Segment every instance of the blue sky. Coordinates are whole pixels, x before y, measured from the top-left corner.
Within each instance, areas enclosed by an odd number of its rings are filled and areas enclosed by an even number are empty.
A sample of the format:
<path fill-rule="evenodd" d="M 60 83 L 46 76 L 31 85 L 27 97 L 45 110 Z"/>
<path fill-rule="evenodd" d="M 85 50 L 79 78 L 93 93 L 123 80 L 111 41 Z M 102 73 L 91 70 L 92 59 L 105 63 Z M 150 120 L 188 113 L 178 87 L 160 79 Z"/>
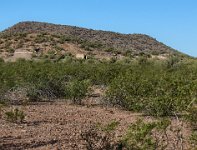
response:
<path fill-rule="evenodd" d="M 0 31 L 1 31 L 21 21 L 37 21 L 54 23 L 59 24 L 71 25 L 95 29 L 107 30 L 124 33 L 142 33 L 147 34 L 168 45 L 178 50 L 193 56 L 197 57 L 197 0 L 0 0 Z"/>

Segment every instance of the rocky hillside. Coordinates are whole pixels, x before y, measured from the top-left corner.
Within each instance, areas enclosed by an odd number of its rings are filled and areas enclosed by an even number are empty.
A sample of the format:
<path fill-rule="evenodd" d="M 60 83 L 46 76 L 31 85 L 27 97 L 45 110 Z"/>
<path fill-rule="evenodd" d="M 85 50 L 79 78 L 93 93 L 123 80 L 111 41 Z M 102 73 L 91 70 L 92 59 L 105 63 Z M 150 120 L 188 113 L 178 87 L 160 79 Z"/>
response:
<path fill-rule="evenodd" d="M 0 49 L 1 57 L 8 57 L 14 55 L 14 51 L 28 51 L 32 52 L 33 57 L 55 57 L 56 54 L 59 58 L 66 54 L 72 55 L 76 55 L 76 53 L 81 53 L 89 55 L 92 57 L 101 58 L 110 58 L 115 55 L 120 58 L 125 57 L 133 57 L 138 56 L 143 54 L 151 56 L 166 56 L 180 54 L 180 53 L 173 49 L 167 46 L 153 38 L 147 35 L 139 34 L 123 34 L 112 32 L 88 29 L 71 26 L 59 25 L 52 24 L 48 23 L 34 22 L 21 22 L 7 29 L 0 33 Z M 37 53 L 34 54 L 35 51 L 41 53 L 37 54 Z"/>

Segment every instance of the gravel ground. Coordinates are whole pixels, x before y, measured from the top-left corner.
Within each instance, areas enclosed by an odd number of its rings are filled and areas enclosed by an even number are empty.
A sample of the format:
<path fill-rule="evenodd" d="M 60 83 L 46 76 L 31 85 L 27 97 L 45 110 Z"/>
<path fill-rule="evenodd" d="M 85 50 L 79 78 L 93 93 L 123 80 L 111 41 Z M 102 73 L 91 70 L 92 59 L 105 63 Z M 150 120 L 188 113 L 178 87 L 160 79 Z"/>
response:
<path fill-rule="evenodd" d="M 80 133 L 88 128 L 92 124 L 100 123 L 105 124 L 109 123 L 114 120 L 121 122 L 117 129 L 117 136 L 122 134 L 123 130 L 125 130 L 129 124 L 135 121 L 138 114 L 134 114 L 129 112 L 120 110 L 113 108 L 90 107 L 69 105 L 61 102 L 57 103 L 43 103 L 34 105 L 22 106 L 12 106 L 17 107 L 25 112 L 26 116 L 24 123 L 20 124 L 9 123 L 3 119 L 0 120 L 0 149 L 8 150 L 31 149 L 69 149 L 85 149 L 84 141 L 82 141 L 80 137 Z"/>
<path fill-rule="evenodd" d="M 98 123 L 107 124 L 114 120 L 119 121 L 120 123 L 116 130 L 115 136 L 119 137 L 124 134 L 129 125 L 134 122 L 139 118 L 142 118 L 140 114 L 133 113 L 115 108 L 107 108 L 96 106 L 89 107 L 85 106 L 81 106 L 71 105 L 61 102 L 57 102 L 55 103 L 41 103 L 32 105 L 22 106 L 11 106 L 14 107 L 18 107 L 25 112 L 26 116 L 24 123 L 18 124 L 11 123 L 7 122 L 4 118 L 0 119 L 0 150 L 22 150 L 26 149 L 37 150 L 74 150 L 72 149 L 81 150 L 86 149 L 85 143 L 82 139 L 80 135 L 81 132 L 84 131 L 90 127 L 90 125 Z M 143 120 L 147 121 L 152 120 L 152 118 L 143 116 L 143 119 Z M 6 108 L 7 110 L 13 108 Z"/>

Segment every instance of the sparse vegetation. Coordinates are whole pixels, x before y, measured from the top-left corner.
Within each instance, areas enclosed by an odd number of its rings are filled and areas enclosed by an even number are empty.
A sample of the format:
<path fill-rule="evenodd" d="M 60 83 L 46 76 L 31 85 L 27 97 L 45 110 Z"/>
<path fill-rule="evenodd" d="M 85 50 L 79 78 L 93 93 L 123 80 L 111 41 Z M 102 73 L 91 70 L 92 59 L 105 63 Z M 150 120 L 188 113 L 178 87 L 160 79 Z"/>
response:
<path fill-rule="evenodd" d="M 195 77 L 197 73 L 196 62 L 192 60 L 188 61 L 188 63 L 179 62 L 173 67 L 168 68 L 168 60 L 164 61 L 155 61 L 155 62 L 147 60 L 147 62 L 142 64 L 134 60 L 129 63 L 125 63 L 117 61 L 112 63 L 108 62 L 101 62 L 97 61 L 94 63 L 77 60 L 70 60 L 72 61 L 62 63 L 60 62 L 40 62 L 20 61 L 13 63 L 8 63 L 0 62 L 0 68 L 1 88 L 5 91 L 17 86 L 26 87 L 32 85 L 27 89 L 34 89 L 32 94 L 27 95 L 47 95 L 48 98 L 53 95 L 56 97 L 68 97 L 68 90 L 70 90 L 70 98 L 75 99 L 81 99 L 88 92 L 87 88 L 88 86 L 87 81 L 94 85 L 96 84 L 109 86 L 106 96 L 106 103 L 123 107 L 129 110 L 143 112 L 150 115 L 159 116 L 165 116 L 174 115 L 174 113 L 180 113 L 188 110 L 188 107 L 192 107 L 196 102 L 196 90 L 197 86 Z M 65 77 L 70 77 L 69 81 L 65 81 Z"/>
<path fill-rule="evenodd" d="M 114 133 L 115 129 L 119 123 L 116 121 L 112 121 L 112 122 L 104 126 L 103 126 L 100 124 L 96 126 L 92 125 L 94 126 L 89 127 L 89 129 L 87 130 L 82 132 L 81 135 L 82 139 L 86 142 L 86 148 L 89 150 L 105 150 L 120 149 L 122 148 L 121 145 L 122 144 L 115 140 Z"/>
<path fill-rule="evenodd" d="M 87 107 L 72 105 L 72 112 L 65 112 L 65 106 L 63 112 L 55 114 L 63 115 L 62 119 L 56 118 L 53 124 L 62 126 L 70 123 L 70 118 L 74 120 L 74 127 L 78 126 L 79 119 L 70 117 L 74 110 L 79 108 L 84 109 L 90 107 L 81 101 L 92 100 L 99 102 L 94 105 L 101 105 L 106 109 L 102 119 L 114 113 L 113 111 L 108 111 L 106 107 L 110 106 L 115 107 L 120 107 L 119 111 L 125 110 L 129 113 L 137 113 L 142 119 L 132 123 L 125 133 L 118 129 L 118 133 L 119 137 L 116 137 L 116 129 L 120 126 L 127 126 L 129 122 L 122 123 L 122 119 L 130 119 L 122 117 L 118 121 L 114 120 L 108 124 L 102 123 L 94 125 L 88 119 L 82 122 L 93 125 L 79 134 L 85 144 L 86 148 L 90 150 L 101 149 L 132 149 L 137 150 L 154 149 L 158 150 L 171 149 L 184 149 L 184 144 L 195 147 L 197 139 L 196 129 L 197 129 L 197 67 L 197 60 L 183 55 L 148 36 L 139 34 L 127 35 L 116 33 L 90 30 L 74 27 L 32 22 L 23 22 L 1 33 L 0 40 L 1 53 L 3 58 L 7 58 L 17 50 L 24 49 L 31 53 L 34 57 L 33 61 L 27 61 L 23 59 L 19 59 L 14 62 L 5 61 L 0 58 L 0 101 L 9 105 L 20 105 L 26 103 L 38 104 L 34 106 L 32 112 L 38 107 L 40 102 L 50 101 L 50 103 L 61 100 L 71 100 L 72 104 L 86 105 Z M 0 104 L 0 118 L 6 122 L 19 123 L 24 122 L 26 114 L 17 108 L 10 111 L 8 108 Z M 77 61 L 74 57 L 79 51 L 90 56 L 88 60 L 82 59 Z M 185 136 L 182 131 L 187 124 L 191 135 Z M 28 121 L 27 126 L 32 125 L 38 125 L 42 123 L 34 119 L 33 121 Z M 45 118 L 44 123 L 49 120 L 53 120 L 56 116 L 52 114 L 49 119 Z M 107 56 L 99 59 L 95 58 L 102 54 Z M 151 121 L 144 122 L 143 118 L 151 118 Z M 63 119 L 68 116 L 68 121 Z M 172 126 L 174 120 L 176 126 Z M 70 138 L 77 135 L 69 135 Z M 80 118 L 84 115 L 82 111 Z"/>
<path fill-rule="evenodd" d="M 172 68 L 168 69 L 168 65 L 150 62 L 145 63 L 134 66 L 123 73 L 119 74 L 111 83 L 107 92 L 107 100 L 112 104 L 121 106 L 129 110 L 138 111 L 142 111 L 150 115 L 159 116 L 167 116 L 172 115 L 175 113 L 186 111 L 190 107 L 196 103 L 196 93 L 193 91 L 196 91 L 196 80 L 193 74 L 196 74 L 197 68 L 192 66 L 189 66 L 183 63 L 178 64 Z M 185 73 L 186 70 L 188 70 L 188 74 Z"/>
<path fill-rule="evenodd" d="M 197 130 L 197 116 L 196 118 L 197 114 L 197 107 L 196 106 L 192 106 L 194 107 L 189 108 L 188 113 L 186 115 L 187 122 L 188 120 L 193 130 Z"/>
<path fill-rule="evenodd" d="M 3 110 L 4 104 L 0 103 L 0 120 L 2 118 L 3 114 Z"/>
<path fill-rule="evenodd" d="M 25 116 L 24 112 L 16 108 L 11 111 L 5 112 L 6 117 L 7 121 L 9 121 L 15 123 L 22 123 L 24 121 L 25 117 Z"/>
<path fill-rule="evenodd" d="M 194 150 L 197 148 L 197 132 L 195 130 L 190 137 L 190 141 L 192 145 Z"/>
<path fill-rule="evenodd" d="M 126 134 L 123 138 L 123 143 L 128 150 L 134 150 L 132 149 L 141 150 L 146 150 L 144 149 L 154 150 L 156 144 L 152 136 L 152 131 L 156 126 L 156 124 L 154 123 L 145 123 L 141 121 L 143 120 L 139 120 L 134 124 L 132 124 Z"/>
<path fill-rule="evenodd" d="M 147 149 L 152 150 L 156 150 L 175 149 L 173 150 L 185 149 L 185 147 L 183 143 L 184 135 L 182 134 L 182 130 L 179 125 L 173 129 L 174 127 L 171 126 L 171 121 L 167 119 L 164 118 L 163 120 L 159 121 L 145 123 L 145 122 L 141 120 L 137 120 L 134 124 L 131 125 L 126 133 L 123 137 L 121 141 L 123 147 L 126 147 L 126 149 L 131 150 L 135 149 L 138 150 L 145 150 Z M 169 135 L 174 135 L 173 140 L 173 142 Z M 193 138 L 194 140 L 194 136 L 192 136 Z"/>
<path fill-rule="evenodd" d="M 23 40 L 25 45 L 29 42 L 34 42 L 42 45 L 48 42 L 50 46 L 54 46 L 58 44 L 72 43 L 78 45 L 84 50 L 89 51 L 105 51 L 109 53 L 113 52 L 121 54 L 126 56 L 138 56 L 140 51 L 147 54 L 152 55 L 168 54 L 171 55 L 181 55 L 180 53 L 167 46 L 146 35 L 140 34 L 133 34 L 127 35 L 118 33 L 108 32 L 103 31 L 89 30 L 81 28 L 68 26 L 61 26 L 47 23 L 31 22 L 22 22 L 4 31 L 0 38 L 7 39 L 6 50 L 11 46 L 9 39 L 15 39 L 17 46 L 20 49 L 21 45 L 20 41 Z M 33 32 L 34 36 L 31 35 Z M 27 36 L 30 35 L 30 37 Z"/>

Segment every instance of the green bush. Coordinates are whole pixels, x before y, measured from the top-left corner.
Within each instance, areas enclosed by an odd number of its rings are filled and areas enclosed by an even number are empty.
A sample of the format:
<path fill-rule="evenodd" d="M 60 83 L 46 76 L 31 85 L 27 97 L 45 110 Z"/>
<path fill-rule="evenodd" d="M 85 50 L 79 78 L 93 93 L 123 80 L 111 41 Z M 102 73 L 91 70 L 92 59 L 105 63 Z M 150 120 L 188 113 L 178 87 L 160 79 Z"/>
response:
<path fill-rule="evenodd" d="M 189 121 L 190 124 L 193 130 L 197 130 L 197 116 L 196 118 L 197 114 L 197 107 L 196 106 L 192 106 L 194 107 L 189 108 L 188 113 L 186 115 L 186 120 Z"/>
<path fill-rule="evenodd" d="M 152 131 L 156 126 L 156 124 L 154 123 L 145 123 L 141 120 L 138 120 L 136 123 L 131 125 L 127 132 L 125 136 L 123 137 L 122 142 L 124 146 L 125 147 L 129 150 L 154 150 L 155 148 L 155 144 L 156 144 L 152 136 Z"/>
<path fill-rule="evenodd" d="M 186 111 L 189 105 L 194 105 L 196 101 L 196 95 L 197 85 L 196 78 L 193 77 L 197 70 L 194 68 L 189 68 L 194 71 L 189 70 L 187 75 L 185 72 L 185 66 L 179 66 L 179 69 L 173 70 L 169 70 L 162 64 L 154 64 L 150 63 L 147 65 L 137 65 L 138 68 L 135 68 L 135 66 L 131 69 L 113 79 L 110 85 L 106 94 L 106 98 L 107 102 L 113 105 L 118 105 L 129 110 L 140 111 L 150 115 L 159 116 L 166 116 L 173 115 L 176 113 Z"/>
<path fill-rule="evenodd" d="M 176 66 L 180 61 L 180 58 L 178 57 L 173 56 L 168 59 L 167 60 L 167 66 L 168 68 L 172 68 Z"/>
<path fill-rule="evenodd" d="M 24 112 L 16 108 L 16 109 L 13 110 L 5 113 L 6 117 L 7 120 L 14 123 L 22 123 L 24 121 L 25 117 L 25 116 Z"/>
<path fill-rule="evenodd" d="M 0 63 L 3 63 L 4 61 L 4 59 L 2 58 L 0 58 Z"/>
<path fill-rule="evenodd" d="M 140 119 L 130 126 L 126 133 L 123 137 L 121 141 L 122 145 L 129 150 L 144 150 L 149 149 L 147 150 L 163 149 L 167 149 L 169 146 L 170 139 L 168 137 L 167 128 L 170 126 L 171 122 L 170 120 L 166 119 L 161 120 L 153 122 L 145 123 Z M 157 135 L 153 133 L 158 133 Z"/>
<path fill-rule="evenodd" d="M 2 104 L 0 100 L 0 120 L 2 118 L 3 114 L 3 109 L 4 105 L 3 102 Z"/>
<path fill-rule="evenodd" d="M 112 47 L 108 48 L 107 49 L 106 47 L 105 52 L 113 52 L 114 50 L 114 48 Z"/>
<path fill-rule="evenodd" d="M 70 82 L 68 86 L 68 97 L 71 98 L 72 102 L 75 104 L 81 104 L 82 102 L 82 100 L 85 96 L 86 98 L 86 95 L 88 92 L 90 84 L 90 81 L 86 80 L 81 81 L 77 80 L 73 80 L 75 81 Z"/>
<path fill-rule="evenodd" d="M 101 125 L 101 124 L 94 126 L 96 125 L 93 125 L 87 130 L 81 132 L 81 137 L 84 141 L 85 143 L 86 149 L 91 150 L 107 150 L 118 149 L 122 149 L 122 145 L 115 137 L 115 132 L 114 132 L 116 127 L 118 126 L 119 122 L 115 121 L 112 121 L 112 122 L 106 125 Z"/>
<path fill-rule="evenodd" d="M 189 140 L 190 140 L 191 145 L 192 143 L 192 148 L 195 150 L 197 147 L 197 132 L 195 130 L 191 135 Z"/>
<path fill-rule="evenodd" d="M 97 128 L 98 128 L 107 133 L 114 131 L 115 131 L 115 130 L 118 126 L 118 125 L 121 123 L 115 120 L 112 120 L 109 124 L 105 125 L 104 126 L 99 123 L 97 124 Z"/>
<path fill-rule="evenodd" d="M 83 60 L 81 61 L 69 58 L 69 60 L 62 62 L 41 61 L 37 62 L 21 60 L 16 62 L 4 62 L 0 61 L 0 98 L 4 99 L 6 92 L 15 87 L 23 87 L 27 88 L 27 94 L 30 100 L 41 100 L 42 98 L 49 99 L 53 99 L 67 97 L 75 101 L 82 103 L 80 99 L 84 98 L 85 94 L 88 90 L 87 81 L 94 85 L 103 85 L 107 87 L 106 98 L 106 103 L 113 105 L 118 105 L 128 110 L 143 112 L 148 115 L 161 116 L 172 115 L 175 113 L 180 113 L 186 111 L 191 107 L 196 104 L 197 92 L 197 63 L 195 59 L 188 59 L 177 63 L 169 68 L 167 61 L 151 60 L 147 59 L 145 63 L 141 63 L 137 60 L 123 61 L 118 61 L 111 63 L 108 61 L 101 61 L 93 60 L 95 62 Z"/>
<path fill-rule="evenodd" d="M 49 41 L 49 37 L 48 37 L 43 34 L 38 34 L 35 39 L 34 42 L 37 43 L 41 43 L 48 42 Z"/>

